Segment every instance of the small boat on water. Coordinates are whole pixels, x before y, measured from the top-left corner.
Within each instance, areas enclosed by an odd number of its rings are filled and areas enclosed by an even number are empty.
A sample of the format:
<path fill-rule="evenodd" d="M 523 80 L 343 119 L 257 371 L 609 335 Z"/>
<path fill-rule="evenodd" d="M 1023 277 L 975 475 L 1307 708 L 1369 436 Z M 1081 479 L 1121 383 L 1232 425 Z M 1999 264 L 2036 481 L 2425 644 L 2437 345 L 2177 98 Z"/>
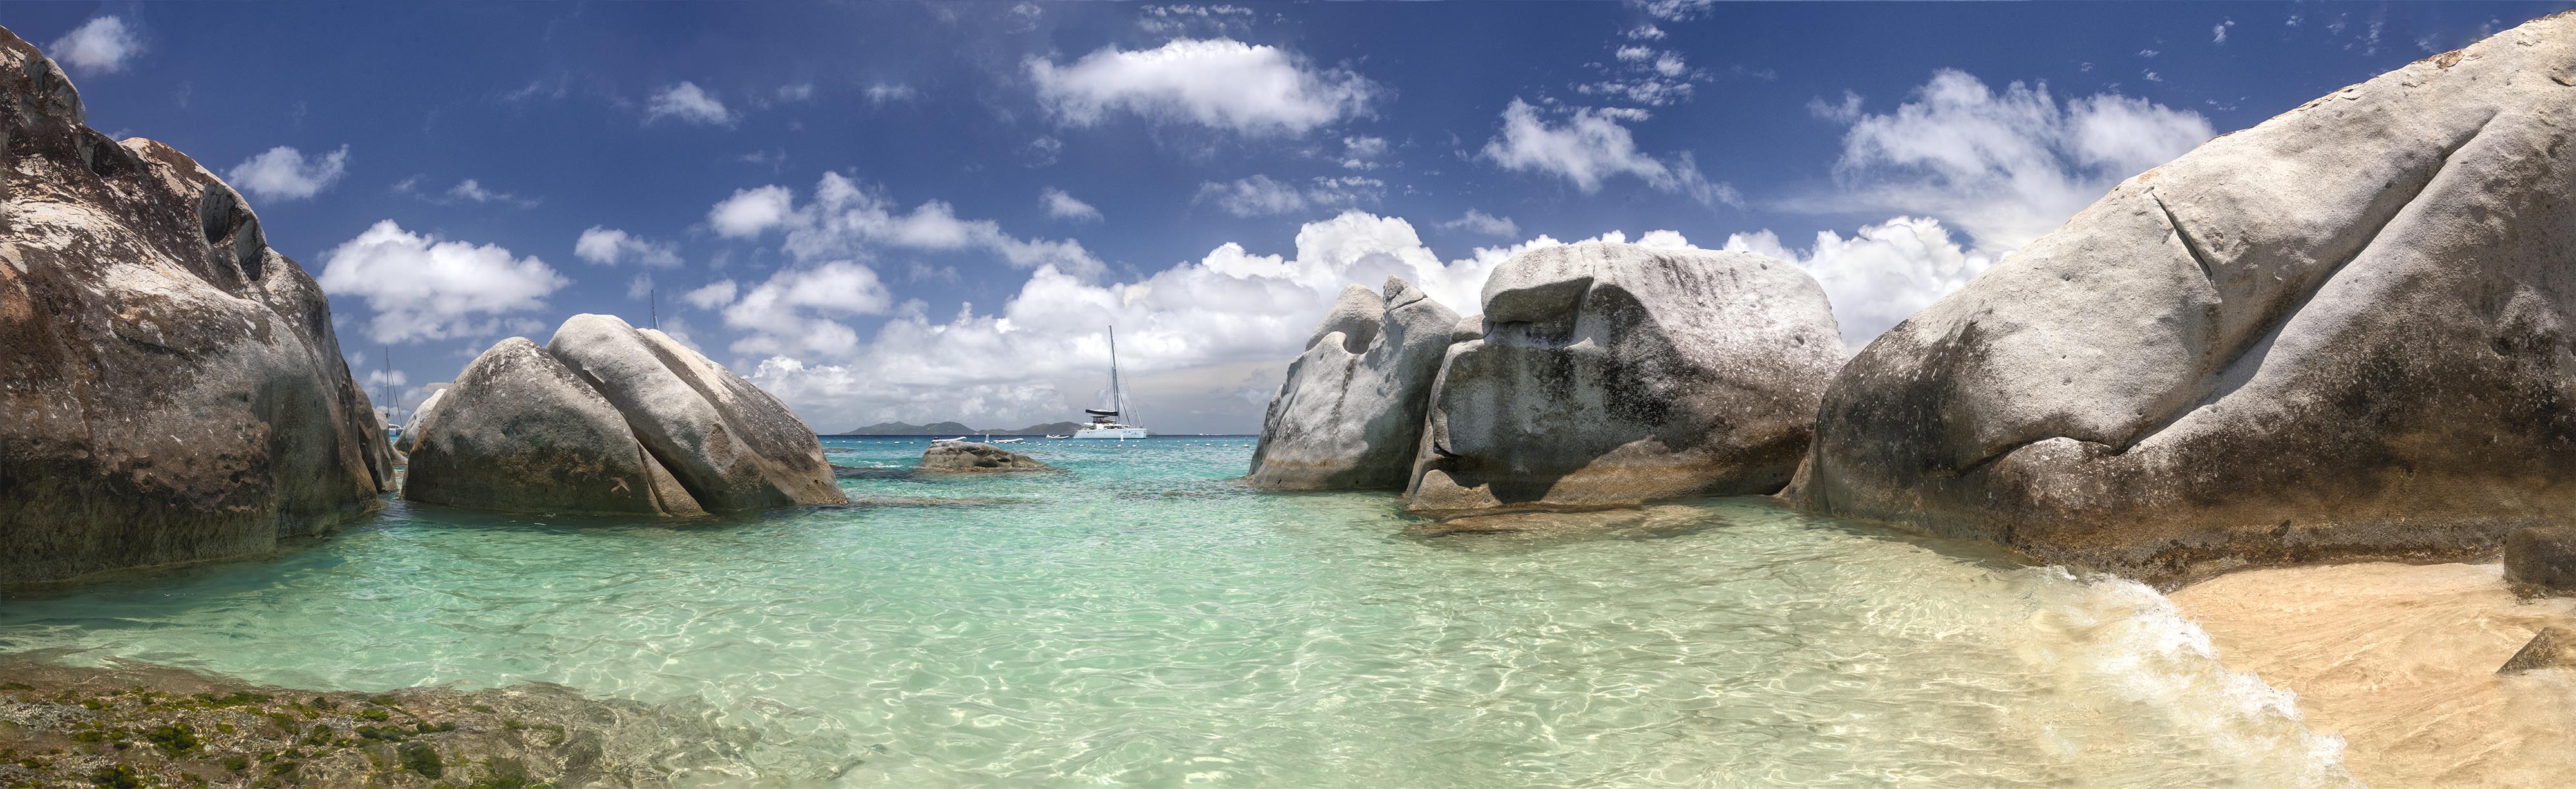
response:
<path fill-rule="evenodd" d="M 1110 371 L 1110 391 L 1113 406 L 1109 409 L 1084 409 L 1091 418 L 1090 422 L 1079 427 L 1074 436 L 1080 439 L 1143 439 L 1149 436 L 1148 428 L 1119 421 L 1124 408 L 1116 361 L 1114 326 L 1109 329 Z"/>
<path fill-rule="evenodd" d="M 1071 439 L 1071 436 L 1067 435 L 1054 435 L 1050 434 L 1043 437 L 1048 439 L 1061 440 Z"/>
<path fill-rule="evenodd" d="M 990 443 L 997 444 L 1003 444 L 1020 443 L 1026 440 L 1023 436 L 1003 439 L 991 440 Z"/>

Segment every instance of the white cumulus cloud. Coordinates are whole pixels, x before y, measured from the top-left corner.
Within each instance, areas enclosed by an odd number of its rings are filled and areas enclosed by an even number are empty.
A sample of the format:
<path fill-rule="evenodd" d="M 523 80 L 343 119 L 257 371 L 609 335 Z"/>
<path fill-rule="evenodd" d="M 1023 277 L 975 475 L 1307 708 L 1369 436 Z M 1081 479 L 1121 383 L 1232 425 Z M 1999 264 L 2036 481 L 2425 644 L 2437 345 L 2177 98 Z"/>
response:
<path fill-rule="evenodd" d="M 1102 221 L 1103 215 L 1097 208 L 1072 196 L 1063 190 L 1050 187 L 1041 191 L 1041 204 L 1050 217 L 1080 221 Z"/>
<path fill-rule="evenodd" d="M 1518 225 L 1508 217 L 1497 217 L 1472 208 L 1458 219 L 1439 223 L 1440 228 L 1454 230 L 1463 230 L 1481 234 L 1508 238 L 1520 235 Z"/>
<path fill-rule="evenodd" d="M 1380 180 L 1358 176 L 1318 177 L 1304 185 L 1256 174 L 1230 183 L 1203 182 L 1192 201 L 1212 204 L 1232 215 L 1245 218 L 1302 212 L 1315 207 L 1339 207 L 1374 201 L 1382 194 L 1384 183 Z"/>
<path fill-rule="evenodd" d="M 687 292 L 680 298 L 684 302 L 701 309 L 714 310 L 732 302 L 738 293 L 738 284 L 730 279 L 715 282 Z"/>
<path fill-rule="evenodd" d="M 1377 287 L 1389 275 L 1399 275 L 1463 314 L 1479 312 L 1478 293 L 1494 266 L 1515 253 L 1562 243 L 1544 236 L 1519 244 L 1477 249 L 1467 257 L 1443 262 L 1404 219 L 1351 211 L 1301 226 L 1291 254 L 1255 254 L 1238 243 L 1224 243 L 1202 256 L 1130 282 L 1101 284 L 1043 265 L 995 311 L 962 304 L 952 317 L 938 318 L 922 308 L 894 305 L 874 333 L 844 348 L 841 333 L 792 320 L 754 330 L 734 347 L 740 353 L 771 354 L 757 363 L 752 380 L 789 403 L 808 421 L 832 430 L 884 420 L 962 419 L 1018 424 L 1063 419 L 1099 398 L 1107 364 L 1107 328 L 1116 325 L 1120 358 L 1141 416 L 1160 430 L 1244 429 L 1256 423 L 1287 362 L 1346 283 Z M 748 297 L 723 307 L 728 322 L 794 311 L 743 309 Z M 1669 247 L 1688 246 L 1680 234 L 1657 230 L 1639 238 L 1640 243 Z M 1613 231 L 1593 240 L 1624 241 L 1628 236 Z"/>
<path fill-rule="evenodd" d="M 1039 57 L 1025 63 L 1042 103 L 1061 121 L 1073 125 L 1095 125 L 1112 111 L 1124 111 L 1158 121 L 1187 123 L 1251 135 L 1299 134 L 1365 112 L 1382 88 L 1347 70 L 1309 68 L 1286 50 L 1225 39 L 1206 40 L 1176 39 L 1156 49 L 1130 51 L 1107 47 L 1063 66 Z"/>
<path fill-rule="evenodd" d="M 1963 285 L 1992 264 L 1998 256 L 1974 252 L 1959 244 L 1936 219 L 1898 216 L 1883 223 L 1864 226 L 1848 239 L 1830 230 L 1817 232 L 1812 245 L 1803 251 L 1786 247 L 1771 230 L 1733 234 L 1722 248 L 1759 253 L 1799 265 L 1815 277 L 1828 295 L 1850 351 L 1855 351 L 1880 334 Z"/>
<path fill-rule="evenodd" d="M 1509 169 L 1561 176 L 1586 194 L 1597 192 L 1606 180 L 1618 176 L 1632 176 L 1661 191 L 1685 193 L 1704 204 L 1740 204 L 1742 197 L 1729 185 L 1706 180 L 1687 152 L 1665 161 L 1639 151 L 1628 128 L 1620 123 L 1622 116 L 1633 119 L 1642 113 L 1578 108 L 1561 124 L 1552 124 L 1540 116 L 1538 108 L 1515 97 L 1504 111 L 1502 135 L 1489 141 L 1481 151 L 1481 157 Z"/>
<path fill-rule="evenodd" d="M 736 300 L 720 309 L 726 325 L 748 332 L 732 348 L 736 353 L 838 356 L 852 352 L 860 342 L 856 330 L 840 320 L 845 317 L 882 314 L 892 305 L 891 295 L 875 272 L 867 266 L 843 259 L 777 271 L 768 280 L 744 290 Z M 733 283 L 728 279 L 719 293 L 703 288 L 685 296 L 693 305 L 716 301 L 713 296 L 733 291 Z"/>
<path fill-rule="evenodd" d="M 480 184 L 478 180 L 473 178 L 465 178 L 446 192 L 447 202 L 466 201 L 477 203 L 501 202 L 527 207 L 533 207 L 541 202 L 535 199 L 522 197 L 516 194 L 489 189 Z M 408 191 L 408 186 L 404 184 L 397 184 L 397 191 Z"/>
<path fill-rule="evenodd" d="M 880 83 L 871 83 L 864 91 L 864 95 L 872 105 L 882 106 L 889 103 L 909 101 L 916 97 L 916 90 L 909 85 L 901 83 Z"/>
<path fill-rule="evenodd" d="M 710 209 L 709 222 L 720 235 L 726 237 L 749 237 L 784 223 L 792 209 L 793 191 L 784 186 L 771 185 L 739 191 Z"/>
<path fill-rule="evenodd" d="M 576 242 L 575 256 L 595 264 L 610 265 L 631 261 L 648 266 L 667 267 L 681 264 L 675 245 L 667 242 L 653 242 L 630 234 L 623 230 L 594 226 L 581 233 Z"/>
<path fill-rule="evenodd" d="M 48 55 L 77 73 L 104 74 L 121 71 L 131 59 L 143 52 L 143 45 L 124 21 L 118 16 L 109 15 L 93 18 L 54 41 L 48 48 Z"/>
<path fill-rule="evenodd" d="M 797 206 L 792 189 L 775 185 L 740 191 L 710 209 L 709 220 L 719 234 L 728 237 L 755 237 L 775 228 L 785 232 L 781 248 L 797 261 L 866 260 L 882 248 L 940 252 L 975 252 L 991 254 L 1020 269 L 1050 265 L 1085 277 L 1105 270 L 1105 265 L 1074 240 L 1023 239 L 1004 232 L 994 220 L 959 218 L 950 204 L 932 199 L 904 212 L 887 197 L 837 173 L 826 173 L 819 181 L 809 202 Z"/>
<path fill-rule="evenodd" d="M 667 117 L 697 124 L 727 126 L 735 122 L 736 116 L 715 96 L 689 81 L 683 81 L 657 92 L 649 98 L 646 107 L 647 122 Z"/>
<path fill-rule="evenodd" d="M 319 283 L 331 296 L 360 298 L 374 314 L 367 325 L 369 338 L 382 343 L 474 337 L 492 334 L 507 325 L 500 319 L 510 314 L 544 309 L 544 298 L 570 282 L 535 256 L 520 258 L 498 245 L 479 245 L 406 231 L 391 219 L 378 222 L 358 236 L 326 252 Z"/>
<path fill-rule="evenodd" d="M 1716 0 L 1632 0 L 1633 4 L 1652 18 L 1677 21 L 1694 19 L 1706 13 L 1715 4 Z"/>
<path fill-rule="evenodd" d="M 1831 210 L 1885 210 L 1936 217 L 1970 235 L 1980 250 L 2016 248 L 2054 228 L 2121 180 L 2176 157 L 2214 135 L 2209 122 L 2199 114 L 2117 94 L 2097 94 L 2060 103 L 2043 84 L 2011 83 L 1999 92 L 1965 72 L 1944 69 L 1891 113 L 1868 114 L 1854 101 L 1836 173 L 1846 192 L 1829 201 Z"/>
<path fill-rule="evenodd" d="M 344 145 L 335 151 L 308 157 L 292 146 L 279 146 L 251 157 L 227 171 L 224 177 L 231 186 L 253 196 L 264 199 L 289 200 L 310 198 L 337 182 L 344 175 L 350 147 Z"/>

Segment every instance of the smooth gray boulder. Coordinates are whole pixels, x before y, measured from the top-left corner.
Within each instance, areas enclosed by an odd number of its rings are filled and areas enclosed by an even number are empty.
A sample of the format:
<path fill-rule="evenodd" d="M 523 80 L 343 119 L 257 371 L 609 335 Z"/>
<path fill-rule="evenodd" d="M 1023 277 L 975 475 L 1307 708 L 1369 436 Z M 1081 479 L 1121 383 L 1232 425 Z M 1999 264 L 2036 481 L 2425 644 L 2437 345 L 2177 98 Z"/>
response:
<path fill-rule="evenodd" d="M 591 385 L 525 337 L 503 339 L 468 365 L 441 397 L 433 417 L 427 420 L 413 447 L 403 496 L 408 500 L 503 511 L 578 514 L 696 515 L 705 510 L 629 429 L 626 417 Z"/>
<path fill-rule="evenodd" d="M 393 449 L 398 452 L 407 454 L 413 450 L 417 443 L 417 439 L 434 416 L 437 407 L 442 401 L 447 389 L 443 388 L 433 392 L 418 406 L 414 409 L 400 439 L 395 442 Z"/>
<path fill-rule="evenodd" d="M 1348 286 L 1287 372 L 1281 387 L 1269 406 L 1248 478 L 1255 487 L 1279 490 L 1400 489 L 1407 484 L 1423 426 L 1430 387 L 1460 319 L 1457 314 L 1399 278 L 1388 277 L 1380 294 L 1358 285 Z"/>
<path fill-rule="evenodd" d="M 1844 368 L 1825 399 L 1810 467 L 1788 498 L 1816 512 L 1910 523 L 1941 534 L 1995 540 L 2037 557 L 2171 584 L 2237 567 L 2370 557 L 2422 560 L 2487 554 L 2514 528 L 2564 521 L 2576 504 L 2576 350 L 2569 335 L 2576 272 L 2576 17 L 2560 13 L 2335 92 L 2129 179 L 2076 217 L 1873 342 Z"/>
<path fill-rule="evenodd" d="M 564 321 L 546 347 L 548 352 L 592 386 L 625 416 L 635 435 L 706 508 L 713 511 L 753 510 L 807 504 L 846 504 L 815 434 L 780 401 L 738 376 L 653 329 L 638 330 L 613 315 L 581 314 Z"/>
<path fill-rule="evenodd" d="M 926 449 L 918 467 L 918 470 L 940 472 L 1049 471 L 1054 468 L 1032 458 L 985 443 L 958 441 L 936 441 Z"/>
<path fill-rule="evenodd" d="M 1795 266 L 1755 254 L 1589 242 L 1528 251 L 1498 266 L 1483 289 L 1483 336 L 1449 347 L 1429 404 L 1427 424 L 1407 500 L 1408 509 L 1434 514 L 1509 508 L 1622 506 L 1681 495 L 1769 494 L 1788 482 L 1808 444 L 1817 401 L 1843 355 L 1838 327 L 1820 285 Z"/>
<path fill-rule="evenodd" d="M 104 571 L 254 555 L 273 551 L 280 538 L 321 533 L 373 509 L 394 481 L 390 450 L 365 395 L 347 373 L 324 294 L 298 264 L 266 245 L 260 220 L 243 199 L 213 174 L 168 145 L 136 137 L 118 142 L 86 126 L 80 96 L 58 65 L 13 33 L 0 34 L 0 302 L 0 587 L 67 580 Z"/>

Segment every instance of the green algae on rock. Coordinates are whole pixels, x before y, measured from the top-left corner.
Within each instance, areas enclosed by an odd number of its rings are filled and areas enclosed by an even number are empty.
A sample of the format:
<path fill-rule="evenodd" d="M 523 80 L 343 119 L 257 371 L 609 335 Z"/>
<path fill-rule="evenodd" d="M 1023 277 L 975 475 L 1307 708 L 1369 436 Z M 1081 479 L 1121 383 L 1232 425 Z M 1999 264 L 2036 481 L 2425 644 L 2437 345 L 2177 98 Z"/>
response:
<path fill-rule="evenodd" d="M 256 686 L 196 672 L 135 664 L 111 668 L 80 668 L 12 656 L 0 659 L 0 735 L 0 786 L 216 786 L 220 787 L 365 786 L 500 789 L 564 786 L 662 786 L 697 769 L 725 770 L 757 736 L 636 702 L 590 700 L 562 686 L 531 684 L 475 691 L 420 687 L 386 693 L 318 692 Z"/>

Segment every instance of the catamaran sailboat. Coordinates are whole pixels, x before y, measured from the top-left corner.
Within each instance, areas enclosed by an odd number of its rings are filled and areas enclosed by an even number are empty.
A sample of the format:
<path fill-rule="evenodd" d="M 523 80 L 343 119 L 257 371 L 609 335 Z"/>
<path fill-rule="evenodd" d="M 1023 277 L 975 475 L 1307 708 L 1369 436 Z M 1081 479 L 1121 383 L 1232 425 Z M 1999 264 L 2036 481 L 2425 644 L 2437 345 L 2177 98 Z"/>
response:
<path fill-rule="evenodd" d="M 1091 417 L 1090 422 L 1078 428 L 1073 437 L 1079 439 L 1142 439 L 1148 436 L 1148 428 L 1121 422 L 1123 406 L 1123 394 L 1119 382 L 1115 350 L 1114 325 L 1110 330 L 1109 337 L 1111 364 L 1110 377 L 1110 392 L 1113 400 L 1110 409 L 1085 409 L 1085 413 Z"/>

